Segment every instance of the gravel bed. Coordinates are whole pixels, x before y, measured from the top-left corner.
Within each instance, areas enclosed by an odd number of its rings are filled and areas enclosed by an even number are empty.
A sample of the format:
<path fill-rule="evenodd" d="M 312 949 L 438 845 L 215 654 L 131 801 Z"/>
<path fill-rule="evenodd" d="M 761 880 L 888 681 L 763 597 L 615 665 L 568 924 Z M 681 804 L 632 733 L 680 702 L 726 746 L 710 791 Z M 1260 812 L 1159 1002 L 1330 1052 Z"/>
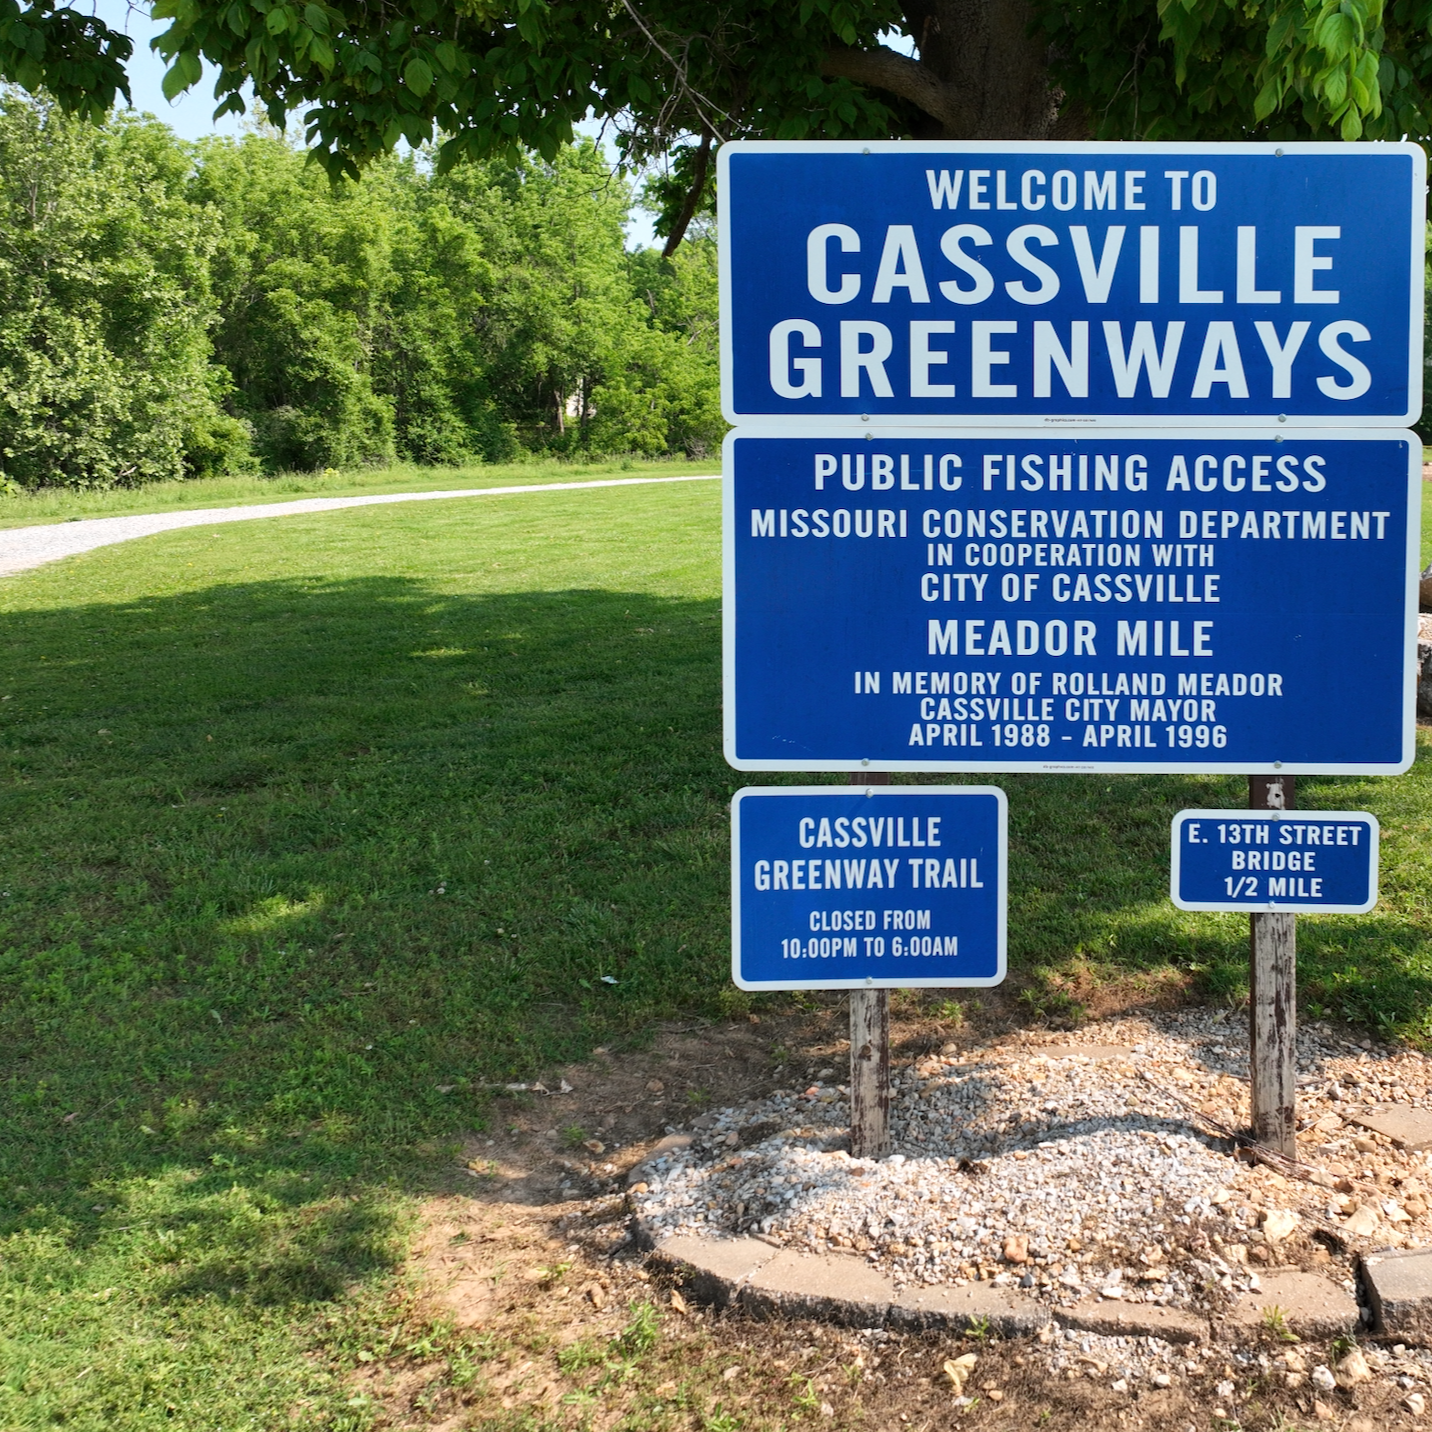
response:
<path fill-rule="evenodd" d="M 1047 1327 L 1038 1340 L 1047 1349 L 1043 1361 L 1050 1372 L 1068 1379 L 1088 1378 L 1121 1390 L 1194 1383 L 1231 1405 L 1241 1400 L 1241 1391 L 1251 1379 L 1271 1376 L 1290 1388 L 1317 1390 L 1319 1372 L 1326 1378 L 1332 1372 L 1312 1350 L 1290 1347 L 1282 1349 L 1231 1349 L 1214 1345 L 1191 1348 L 1148 1337 L 1107 1337 Z M 1391 1348 L 1364 1346 L 1363 1355 L 1371 1373 L 1407 1392 L 1432 1386 L 1432 1349 L 1411 1348 L 1399 1343 Z"/>
<path fill-rule="evenodd" d="M 1417 1055 L 1361 1048 L 1316 1025 L 1300 1032 L 1300 1155 L 1320 1169 L 1317 1185 L 1236 1161 L 1230 1145 L 1199 1126 L 1200 1117 L 1238 1128 L 1246 1122 L 1247 1027 L 1238 1016 L 1200 1010 L 1086 1026 L 1076 1038 L 1035 1035 L 972 1049 L 947 1048 L 898 1071 L 892 1101 L 893 1155 L 877 1163 L 848 1153 L 846 1090 L 826 1068 L 803 1088 L 705 1115 L 694 1123 L 689 1146 L 672 1148 L 645 1166 L 631 1192 L 637 1213 L 651 1234 L 757 1235 L 785 1246 L 856 1252 L 901 1284 L 954 1284 L 980 1280 L 1014 1286 L 1053 1306 L 1092 1296 L 1214 1311 L 1242 1292 L 1256 1291 L 1266 1267 L 1328 1263 L 1329 1253 L 1308 1235 L 1358 1214 L 1375 1225 L 1376 1246 L 1418 1246 L 1426 1229 L 1425 1159 L 1347 1122 L 1362 1109 L 1394 1103 L 1426 1107 L 1431 1069 Z M 1064 1049 L 1116 1045 L 1112 1058 L 1069 1057 Z M 1347 1284 L 1347 1268 L 1326 1269 Z"/>

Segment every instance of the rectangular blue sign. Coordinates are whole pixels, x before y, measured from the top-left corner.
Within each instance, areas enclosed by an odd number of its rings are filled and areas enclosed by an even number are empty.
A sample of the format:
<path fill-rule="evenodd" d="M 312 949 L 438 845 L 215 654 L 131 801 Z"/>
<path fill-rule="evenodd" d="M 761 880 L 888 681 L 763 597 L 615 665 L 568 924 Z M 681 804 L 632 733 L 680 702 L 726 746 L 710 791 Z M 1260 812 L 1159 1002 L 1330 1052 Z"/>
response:
<path fill-rule="evenodd" d="M 725 746 L 728 762 L 741 770 L 1172 771 L 1399 773 L 1415 754 L 1416 604 L 1422 445 L 1411 433 L 1277 431 L 1229 436 L 1166 430 L 1093 435 L 833 430 L 776 437 L 733 432 L 725 442 Z"/>
<path fill-rule="evenodd" d="M 809 419 L 998 424 L 1123 423 L 1159 418 L 1222 427 L 1266 423 L 1407 426 L 1421 414 L 1425 158 L 1417 144 L 1263 143 L 1223 144 L 740 141 L 719 149 L 723 402 L 727 420 L 742 424 Z"/>
<path fill-rule="evenodd" d="M 996 788 L 872 787 L 745 788 L 732 802 L 732 967 L 735 984 L 746 989 L 830 988 L 994 985 L 1005 978 L 1007 809 L 1004 792 Z"/>
<path fill-rule="evenodd" d="M 1322 811 L 1181 810 L 1172 824 L 1171 900 L 1177 907 L 1195 910 L 1275 910 L 1292 913 L 1363 913 L 1373 908 L 1377 899 L 1379 827 L 1376 818 L 1367 812 Z"/>

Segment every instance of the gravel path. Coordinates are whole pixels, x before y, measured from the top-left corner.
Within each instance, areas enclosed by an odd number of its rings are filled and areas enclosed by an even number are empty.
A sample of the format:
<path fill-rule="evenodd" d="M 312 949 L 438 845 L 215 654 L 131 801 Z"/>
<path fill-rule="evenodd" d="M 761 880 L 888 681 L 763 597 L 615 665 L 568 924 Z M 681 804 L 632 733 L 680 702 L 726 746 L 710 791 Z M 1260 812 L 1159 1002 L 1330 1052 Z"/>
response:
<path fill-rule="evenodd" d="M 187 527 L 386 504 L 456 498 L 489 497 L 657 484 L 720 480 L 718 474 L 631 478 L 348 497 L 300 499 L 266 504 L 199 509 L 160 514 L 89 519 L 0 531 L 0 576 L 11 575 L 107 545 Z"/>

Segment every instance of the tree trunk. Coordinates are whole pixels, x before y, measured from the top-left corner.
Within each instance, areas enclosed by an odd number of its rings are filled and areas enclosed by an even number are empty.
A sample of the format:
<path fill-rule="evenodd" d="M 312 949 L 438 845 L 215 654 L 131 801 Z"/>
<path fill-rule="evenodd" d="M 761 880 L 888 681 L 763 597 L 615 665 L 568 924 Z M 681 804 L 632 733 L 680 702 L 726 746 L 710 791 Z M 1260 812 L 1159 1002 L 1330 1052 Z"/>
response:
<path fill-rule="evenodd" d="M 1035 13 L 1029 0 L 906 0 L 905 13 L 919 53 L 915 60 L 882 47 L 870 50 L 838 49 L 827 54 L 823 72 L 896 94 L 920 109 L 928 122 L 915 126 L 916 137 L 981 140 L 1083 139 L 1088 133 L 1083 114 L 1070 110 L 1048 76 L 1049 46 L 1030 30 Z"/>
<path fill-rule="evenodd" d="M 935 137 L 986 140 L 1011 139 L 1046 139 L 1052 130 L 1058 110 L 1058 97 L 1051 92 L 1047 71 L 1046 46 L 1029 34 L 1034 10 L 1027 0 L 915 0 L 904 7 L 918 45 L 920 62 L 964 99 L 961 133 L 944 132 Z"/>
<path fill-rule="evenodd" d="M 675 254 L 699 206 L 706 186 L 713 135 L 707 129 L 702 135 L 693 163 L 692 181 L 681 210 L 677 216 L 662 251 L 662 258 L 669 259 Z"/>

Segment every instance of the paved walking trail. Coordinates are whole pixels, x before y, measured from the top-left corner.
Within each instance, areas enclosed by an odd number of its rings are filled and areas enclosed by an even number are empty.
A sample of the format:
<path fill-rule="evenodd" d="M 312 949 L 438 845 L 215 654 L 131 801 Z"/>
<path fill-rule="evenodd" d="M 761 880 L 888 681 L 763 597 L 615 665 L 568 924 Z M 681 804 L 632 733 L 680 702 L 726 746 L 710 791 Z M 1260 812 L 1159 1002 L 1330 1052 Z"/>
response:
<path fill-rule="evenodd" d="M 0 578 L 100 547 L 176 529 L 222 523 L 385 504 L 457 498 L 490 497 L 658 484 L 719 480 L 719 474 L 646 477 L 348 497 L 300 499 L 266 504 L 197 509 L 160 514 L 88 519 L 0 531 Z"/>

